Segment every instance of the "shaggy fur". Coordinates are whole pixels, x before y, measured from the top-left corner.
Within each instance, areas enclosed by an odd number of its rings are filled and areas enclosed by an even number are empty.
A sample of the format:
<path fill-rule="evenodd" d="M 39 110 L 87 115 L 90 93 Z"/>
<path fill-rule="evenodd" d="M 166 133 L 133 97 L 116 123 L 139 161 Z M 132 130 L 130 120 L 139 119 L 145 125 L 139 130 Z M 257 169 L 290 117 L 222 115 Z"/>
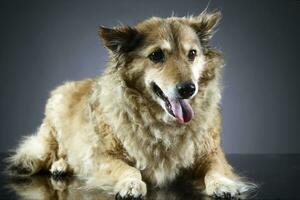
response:
<path fill-rule="evenodd" d="M 193 178 L 196 187 L 203 190 L 207 195 L 215 195 L 221 197 L 229 195 L 234 197 L 250 189 L 251 185 L 244 182 L 234 173 L 231 166 L 227 163 L 220 145 L 220 138 L 221 120 L 219 103 L 221 98 L 219 82 L 220 76 L 220 70 L 223 65 L 223 60 L 220 52 L 209 46 L 209 40 L 220 17 L 220 12 L 208 13 L 204 12 L 197 17 L 189 17 L 151 18 L 138 24 L 134 27 L 100 28 L 99 34 L 110 55 L 109 63 L 104 73 L 96 78 L 73 82 L 68 82 L 53 91 L 46 105 L 45 117 L 37 133 L 26 138 L 16 150 L 15 154 L 10 159 L 10 170 L 18 174 L 31 175 L 42 170 L 50 170 L 52 174 L 72 173 L 86 180 L 87 187 L 106 189 L 113 192 L 120 197 L 140 197 L 146 195 L 146 184 L 162 187 L 174 180 L 177 175 L 187 173 Z M 163 101 L 154 92 L 152 87 L 155 82 L 170 100 L 176 97 L 175 92 L 176 84 L 184 81 L 191 81 L 196 84 L 196 92 L 192 97 L 184 101 L 192 107 L 194 113 L 192 120 L 187 123 L 181 122 L 169 113 Z M 156 62 L 151 61 L 149 55 L 158 48 L 165 54 L 164 61 Z M 187 59 L 188 53 L 192 48 L 198 53 L 194 59 Z"/>

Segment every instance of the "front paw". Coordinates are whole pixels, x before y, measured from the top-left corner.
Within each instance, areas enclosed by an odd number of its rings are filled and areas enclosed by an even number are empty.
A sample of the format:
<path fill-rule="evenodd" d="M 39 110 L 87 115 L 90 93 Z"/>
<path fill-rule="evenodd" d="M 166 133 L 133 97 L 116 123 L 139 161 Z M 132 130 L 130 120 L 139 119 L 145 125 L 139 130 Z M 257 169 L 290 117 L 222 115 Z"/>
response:
<path fill-rule="evenodd" d="M 59 160 L 58 160 L 52 163 L 50 170 L 52 176 L 58 178 L 63 176 L 67 174 L 68 165 L 65 160 L 61 159 Z"/>
<path fill-rule="evenodd" d="M 251 189 L 251 186 L 247 185 L 240 181 L 231 179 L 219 174 L 215 174 L 211 175 L 207 175 L 205 178 L 206 193 L 207 195 L 219 198 L 230 199 L 240 198 L 242 193 L 246 192 Z"/>
<path fill-rule="evenodd" d="M 129 179 L 125 179 L 118 182 L 115 189 L 117 194 L 116 195 L 116 200 L 138 200 L 142 199 L 142 197 L 146 195 L 147 190 L 146 185 L 142 180 L 134 178 L 127 178 Z"/>

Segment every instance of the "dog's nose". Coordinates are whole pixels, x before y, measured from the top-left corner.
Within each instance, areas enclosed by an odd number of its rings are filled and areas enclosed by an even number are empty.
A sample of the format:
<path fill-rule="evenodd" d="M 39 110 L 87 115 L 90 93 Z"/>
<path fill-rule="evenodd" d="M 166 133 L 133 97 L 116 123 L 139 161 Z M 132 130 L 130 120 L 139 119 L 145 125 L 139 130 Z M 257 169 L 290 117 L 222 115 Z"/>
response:
<path fill-rule="evenodd" d="M 182 99 L 186 99 L 190 97 L 195 93 L 196 87 L 194 83 L 190 82 L 183 82 L 178 84 L 177 83 L 176 87 L 178 94 Z"/>

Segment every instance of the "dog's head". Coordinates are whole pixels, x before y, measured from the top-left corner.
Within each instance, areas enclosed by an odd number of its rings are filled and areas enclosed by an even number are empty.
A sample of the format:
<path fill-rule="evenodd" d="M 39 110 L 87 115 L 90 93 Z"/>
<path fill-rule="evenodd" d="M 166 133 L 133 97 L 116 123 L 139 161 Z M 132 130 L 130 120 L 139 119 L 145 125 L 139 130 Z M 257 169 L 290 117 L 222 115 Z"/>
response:
<path fill-rule="evenodd" d="M 182 123 L 188 123 L 193 117 L 194 113 L 190 101 L 197 93 L 199 89 L 198 84 L 200 78 L 205 64 L 205 52 L 209 49 L 208 41 L 212 35 L 215 26 L 220 18 L 220 12 L 207 13 L 205 12 L 195 17 L 183 17 L 158 18 L 154 17 L 140 23 L 134 27 L 130 27 L 126 26 L 114 28 L 109 28 L 101 27 L 99 33 L 104 43 L 105 47 L 109 49 L 113 62 L 116 63 L 116 67 L 122 68 L 130 82 L 129 86 L 144 90 L 140 92 L 149 94 L 165 111 L 167 114 Z"/>

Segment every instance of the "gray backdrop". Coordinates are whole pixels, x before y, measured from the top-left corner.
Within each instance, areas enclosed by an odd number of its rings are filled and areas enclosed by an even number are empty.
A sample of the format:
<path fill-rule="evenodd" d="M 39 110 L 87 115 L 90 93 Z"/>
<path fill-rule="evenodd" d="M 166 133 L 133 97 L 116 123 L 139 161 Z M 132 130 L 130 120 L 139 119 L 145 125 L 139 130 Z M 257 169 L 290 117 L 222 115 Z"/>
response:
<path fill-rule="evenodd" d="M 162 1 L 121 0 L 99 1 L 77 1 L 3 0 L 0 3 L 0 65 L 1 69 L 0 80 L 0 91 L 1 95 L 0 110 L 0 151 L 6 151 L 16 145 L 21 137 L 33 133 L 42 120 L 44 107 L 50 90 L 67 80 L 76 80 L 94 76 L 102 71 L 107 60 L 107 53 L 101 44 L 96 31 L 99 25 L 113 26 L 120 22 L 131 25 L 146 18 L 153 16 L 170 16 L 173 12 L 179 16 L 190 14 L 199 14 L 206 6 L 209 1 L 192 0 L 176 1 L 172 0 Z M 219 1 L 211 0 L 209 9 L 221 9 L 223 16 L 219 30 L 213 39 L 212 44 L 223 51 L 227 62 L 224 74 L 224 88 L 222 104 L 224 117 L 223 126 L 223 147 L 227 153 L 300 153 L 300 124 L 299 120 L 300 108 L 299 80 L 300 67 L 298 63 L 299 56 L 300 16 L 300 1 L 243 1 L 235 0 Z"/>

